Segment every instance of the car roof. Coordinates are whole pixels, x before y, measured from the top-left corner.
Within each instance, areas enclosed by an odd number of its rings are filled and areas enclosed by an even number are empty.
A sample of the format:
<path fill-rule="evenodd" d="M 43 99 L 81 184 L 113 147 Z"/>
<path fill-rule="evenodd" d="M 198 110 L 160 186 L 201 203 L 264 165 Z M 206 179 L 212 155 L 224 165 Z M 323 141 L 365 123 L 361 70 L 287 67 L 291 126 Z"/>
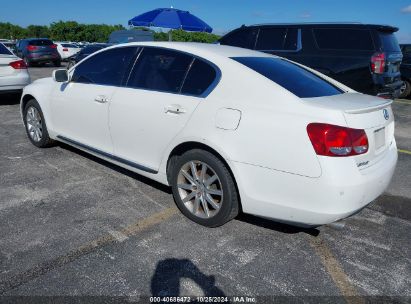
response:
<path fill-rule="evenodd" d="M 317 22 L 312 23 L 306 22 L 308 23 L 269 23 L 249 25 L 249 26 L 244 25 L 239 28 L 255 27 L 259 27 L 282 26 L 292 27 L 307 28 L 314 28 L 312 27 L 321 28 L 348 28 L 346 27 L 352 28 L 375 29 L 380 31 L 397 32 L 399 28 L 392 26 L 388 25 L 376 24 L 365 24 L 357 22 L 330 22 L 332 23 L 324 22 L 325 23 Z"/>
<path fill-rule="evenodd" d="M 201 43 L 191 42 L 133 42 L 129 43 L 121 44 L 110 47 L 113 48 L 133 45 L 136 46 L 149 46 L 167 48 L 189 53 L 195 55 L 202 57 L 217 57 L 221 58 L 240 57 L 276 57 L 276 56 L 264 53 L 242 48 L 224 45 L 216 44 Z"/>

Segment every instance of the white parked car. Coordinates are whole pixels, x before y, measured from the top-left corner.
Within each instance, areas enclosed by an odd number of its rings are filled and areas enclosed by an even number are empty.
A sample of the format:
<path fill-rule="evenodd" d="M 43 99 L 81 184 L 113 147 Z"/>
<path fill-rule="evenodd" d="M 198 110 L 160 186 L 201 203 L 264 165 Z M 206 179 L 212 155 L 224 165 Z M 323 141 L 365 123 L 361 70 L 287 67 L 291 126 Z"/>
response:
<path fill-rule="evenodd" d="M 27 70 L 27 67 L 23 60 L 22 60 L 16 56 L 7 48 L 0 42 L 0 93 L 8 93 L 21 92 L 23 88 L 31 82 L 30 77 Z"/>
<path fill-rule="evenodd" d="M 235 217 L 240 211 L 297 225 L 314 226 L 330 223 L 349 216 L 360 210 L 384 192 L 392 177 L 397 161 L 397 150 L 394 135 L 394 119 L 389 100 L 360 94 L 315 71 L 282 58 L 245 49 L 211 44 L 146 42 L 112 46 L 89 56 L 69 70 L 56 70 L 51 78 L 39 80 L 25 88 L 21 101 L 21 110 L 29 139 L 37 147 L 47 147 L 54 140 L 66 143 L 171 187 L 177 205 L 186 216 L 200 224 L 212 227 L 221 225 Z"/>
<path fill-rule="evenodd" d="M 80 47 L 72 43 L 54 43 L 57 45 L 57 49 L 63 61 L 74 55 L 78 53 L 81 49 Z"/>

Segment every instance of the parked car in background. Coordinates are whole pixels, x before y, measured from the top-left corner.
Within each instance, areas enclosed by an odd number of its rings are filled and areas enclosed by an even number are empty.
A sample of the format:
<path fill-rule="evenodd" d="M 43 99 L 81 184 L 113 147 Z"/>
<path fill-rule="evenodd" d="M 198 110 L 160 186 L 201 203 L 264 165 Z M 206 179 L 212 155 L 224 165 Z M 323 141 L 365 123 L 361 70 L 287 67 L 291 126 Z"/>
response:
<path fill-rule="evenodd" d="M 0 43 L 0 93 L 17 93 L 21 92 L 24 87 L 30 83 L 30 79 L 25 62 L 12 53 L 4 44 Z"/>
<path fill-rule="evenodd" d="M 400 98 L 406 98 L 410 96 L 411 94 L 411 44 L 404 44 L 400 45 L 402 53 L 403 53 L 403 60 L 400 68 L 401 72 L 402 79 L 404 82 L 402 88 L 401 86 Z"/>
<path fill-rule="evenodd" d="M 1 43 L 5 46 L 13 53 L 17 52 L 16 51 L 16 44 L 13 40 L 1 39 L 0 38 L 0 43 Z"/>
<path fill-rule="evenodd" d="M 314 70 L 273 55 L 235 47 L 198 43 L 145 42 L 117 45 L 92 54 L 70 70 L 62 69 L 54 71 L 53 78 L 41 79 L 26 87 L 21 100 L 21 110 L 28 138 L 36 147 L 46 147 L 54 140 L 61 141 L 164 184 L 170 185 L 177 205 L 186 216 L 199 224 L 211 227 L 222 225 L 236 216 L 239 211 L 304 226 L 317 226 L 335 221 L 357 212 L 383 193 L 389 184 L 397 162 L 397 150 L 394 134 L 394 119 L 391 107 L 391 101 L 355 92 L 346 86 Z"/>
<path fill-rule="evenodd" d="M 69 62 L 67 68 L 68 69 L 70 68 L 85 58 L 94 53 L 100 50 L 109 46 L 111 45 L 109 44 L 89 44 L 83 48 L 78 52 L 74 55 L 69 58 L 68 59 Z"/>
<path fill-rule="evenodd" d="M 62 60 L 64 61 L 78 53 L 81 49 L 76 45 L 72 43 L 70 43 L 56 42 L 57 48 L 58 51 Z"/>
<path fill-rule="evenodd" d="M 247 26 L 243 26 L 230 32 L 220 39 L 220 44 L 235 46 L 252 49 L 281 56 L 310 67 L 342 83 L 359 92 L 389 98 L 394 98 L 399 96 L 402 83 L 400 72 L 400 67 L 402 55 L 398 42 L 394 34 L 399 29 L 391 26 L 354 23 L 333 23 L 327 24 L 319 23 L 317 24 L 270 24 Z"/>
<path fill-rule="evenodd" d="M 152 32 L 151 31 L 137 30 L 133 29 L 131 30 L 120 30 L 112 32 L 109 37 L 109 41 L 107 41 L 111 44 L 116 44 L 132 42 L 153 41 L 154 41 L 154 36 Z"/>
<path fill-rule="evenodd" d="M 41 65 L 47 63 L 51 63 L 57 67 L 61 66 L 61 57 L 57 50 L 57 45 L 53 43 L 50 39 L 42 38 L 31 38 L 29 39 L 24 39 L 17 42 L 16 49 L 16 55 L 23 59 L 27 66 L 37 65 Z"/>

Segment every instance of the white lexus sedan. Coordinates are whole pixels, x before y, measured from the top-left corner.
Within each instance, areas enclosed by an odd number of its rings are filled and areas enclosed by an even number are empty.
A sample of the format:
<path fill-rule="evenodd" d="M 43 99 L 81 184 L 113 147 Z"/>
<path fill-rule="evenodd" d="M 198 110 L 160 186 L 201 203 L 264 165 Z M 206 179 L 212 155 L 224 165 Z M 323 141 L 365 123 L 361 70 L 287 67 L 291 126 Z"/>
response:
<path fill-rule="evenodd" d="M 397 150 L 394 135 L 394 120 L 390 101 L 358 93 L 315 71 L 282 58 L 245 49 L 211 44 L 146 42 L 117 45 L 100 51 L 88 57 L 69 70 L 58 70 L 53 73 L 53 78 L 41 79 L 25 88 L 21 101 L 21 111 L 29 139 L 36 147 L 47 147 L 54 141 L 61 141 L 171 187 L 177 206 L 190 219 L 202 225 L 216 227 L 234 218 L 240 211 L 300 226 L 316 226 L 336 221 L 354 214 L 382 194 L 389 184 L 397 162 Z"/>
<path fill-rule="evenodd" d="M 31 82 L 27 69 L 25 62 L 15 55 L 6 47 L 0 42 L 0 93 L 10 93 L 21 92 L 23 88 Z"/>
<path fill-rule="evenodd" d="M 73 56 L 78 53 L 81 49 L 81 48 L 76 45 L 72 43 L 56 42 L 57 50 L 62 60 L 67 60 L 68 58 Z"/>

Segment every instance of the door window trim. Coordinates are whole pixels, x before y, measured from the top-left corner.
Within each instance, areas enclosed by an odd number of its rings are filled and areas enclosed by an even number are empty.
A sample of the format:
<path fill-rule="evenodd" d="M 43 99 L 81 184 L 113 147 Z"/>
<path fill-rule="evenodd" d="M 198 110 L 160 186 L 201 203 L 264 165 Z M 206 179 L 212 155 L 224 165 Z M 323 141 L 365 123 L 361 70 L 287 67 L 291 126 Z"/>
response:
<path fill-rule="evenodd" d="M 127 77 L 127 81 L 124 86 L 129 89 L 143 90 L 146 91 L 159 92 L 169 94 L 186 96 L 193 97 L 202 98 L 206 98 L 216 87 L 220 81 L 222 74 L 220 68 L 216 65 L 210 61 L 206 59 L 191 53 L 183 51 L 165 47 L 153 46 L 140 46 L 141 50 L 138 55 L 133 64 L 132 70 L 131 68 Z M 137 64 L 141 54 L 145 48 L 150 48 L 161 49 L 175 52 L 187 55 L 193 58 L 187 70 L 184 78 L 181 85 L 179 92 L 174 92 L 158 90 L 154 89 L 129 87 L 128 84 L 131 74 L 134 70 Z M 191 94 L 183 93 L 181 91 L 185 83 L 187 77 L 195 60 L 200 60 L 206 63 L 210 66 L 215 70 L 216 74 L 214 81 L 207 87 L 202 94 L 196 95 Z"/>

